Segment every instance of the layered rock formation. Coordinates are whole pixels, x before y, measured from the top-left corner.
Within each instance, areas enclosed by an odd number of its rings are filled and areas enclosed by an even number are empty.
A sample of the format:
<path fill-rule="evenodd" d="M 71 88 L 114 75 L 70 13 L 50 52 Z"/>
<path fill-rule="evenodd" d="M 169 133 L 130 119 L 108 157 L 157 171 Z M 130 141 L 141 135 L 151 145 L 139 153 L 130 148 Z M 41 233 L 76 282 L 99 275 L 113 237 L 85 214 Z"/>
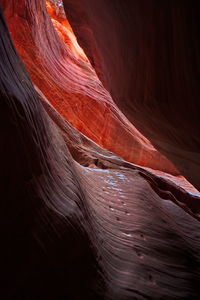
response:
<path fill-rule="evenodd" d="M 200 188 L 199 177 L 200 170 L 199 137 L 199 117 L 200 113 L 199 98 L 199 57 L 200 47 L 198 30 L 200 26 L 198 13 L 199 9 L 198 1 L 161 1 L 157 2 L 152 0 L 148 1 L 143 0 L 125 1 L 118 0 L 114 1 L 70 0 L 63 1 L 67 16 L 75 32 L 79 42 L 92 63 L 99 77 L 111 94 L 114 100 L 123 112 L 137 129 L 149 139 L 157 149 L 167 156 L 178 168 L 196 187 Z"/>
<path fill-rule="evenodd" d="M 125 117 L 114 104 L 109 94 L 103 87 L 90 64 L 82 58 L 82 52 L 79 57 L 80 50 L 71 38 L 69 27 L 61 15 L 51 13 L 54 17 L 53 21 L 57 29 L 56 33 L 48 14 L 45 1 L 23 1 L 18 2 L 14 1 L 2 1 L 10 32 L 16 47 L 29 72 L 34 83 L 43 93 L 64 118 L 84 134 L 100 145 L 133 163 L 152 168 L 157 169 L 177 175 L 178 171 L 166 158 L 157 151 L 146 138 L 139 133 L 136 129 Z M 66 44 L 60 39 L 57 33 L 59 30 Z"/>
<path fill-rule="evenodd" d="M 5 12 L 12 38 L 32 77 L 32 82 L 14 47 L 1 12 L 0 13 L 0 113 L 1 145 L 0 149 L 1 169 L 1 227 L 1 246 L 0 250 L 1 270 L 1 299 L 71 299 L 75 300 L 130 299 L 199 299 L 200 267 L 199 219 L 200 215 L 199 196 L 188 192 L 178 186 L 176 177 L 158 172 L 156 176 L 152 171 L 129 163 L 98 145 L 85 136 L 66 121 L 65 110 L 59 110 L 51 97 L 51 93 L 60 94 L 61 85 L 57 86 L 52 74 L 58 72 L 60 60 L 60 40 L 49 23 L 49 31 L 45 29 L 45 22 L 40 23 L 42 16 L 48 20 L 44 1 L 9 2 L 1 0 L 0 3 Z M 124 123 L 121 127 L 124 133 L 129 125 L 133 140 L 135 131 L 111 100 L 100 98 L 99 103 L 109 103 L 112 110 L 111 116 L 118 116 Z M 71 64 L 66 55 L 66 69 L 61 69 L 59 74 L 63 77 L 68 66 L 73 74 L 77 74 L 77 80 L 84 77 L 79 68 Z M 74 97 L 75 92 L 67 79 L 68 95 Z M 48 41 L 59 40 L 58 47 L 55 53 L 55 44 L 50 49 Z M 93 95 L 101 90 L 109 97 L 99 82 Z M 44 49 L 48 55 L 53 48 L 52 56 L 45 60 Z M 25 32 L 29 33 L 30 45 L 26 41 Z M 84 90 L 83 85 L 79 91 L 81 97 Z M 14 32 L 14 25 L 19 24 L 18 29 Z M 143 145 L 149 145 L 146 139 Z M 32 29 L 36 30 L 33 38 Z M 49 65 L 49 75 L 46 69 Z M 64 79 L 60 80 L 64 86 Z M 94 108 L 98 102 L 96 98 Z M 38 38 L 41 44 L 37 44 Z"/>

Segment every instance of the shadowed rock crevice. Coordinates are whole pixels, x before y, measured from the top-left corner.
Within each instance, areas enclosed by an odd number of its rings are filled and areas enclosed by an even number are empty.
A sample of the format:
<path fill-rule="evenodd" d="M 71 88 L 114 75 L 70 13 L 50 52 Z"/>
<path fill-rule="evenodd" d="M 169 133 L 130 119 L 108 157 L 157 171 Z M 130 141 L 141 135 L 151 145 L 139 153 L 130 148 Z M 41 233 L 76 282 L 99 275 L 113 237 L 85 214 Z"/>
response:
<path fill-rule="evenodd" d="M 157 151 L 152 145 L 126 118 L 116 106 L 107 90 L 103 87 L 90 63 L 78 56 L 71 44 L 76 44 L 73 37 L 68 24 L 54 14 L 51 19 L 48 14 L 45 1 L 33 0 L 35 1 L 25 0 L 20 1 L 21 5 L 16 5 L 16 1 L 4 2 L 4 11 L 11 35 L 20 56 L 27 68 L 34 83 L 41 91 L 57 111 L 71 124 L 85 135 L 101 146 L 122 157 L 129 162 L 159 170 L 175 175 L 180 174 L 172 163 Z M 20 17 L 26 15 L 26 19 Z M 28 39 L 24 38 L 28 35 Z M 20 29 L 15 30 L 16 27 Z"/>
<path fill-rule="evenodd" d="M 0 293 L 2 299 L 71 299 L 76 300 L 131 299 L 198 299 L 200 278 L 200 247 L 199 236 L 200 224 L 197 219 L 199 211 L 198 197 L 188 193 L 172 182 L 138 166 L 131 164 L 102 148 L 73 128 L 56 110 L 33 84 L 14 47 L 1 12 L 0 13 L 0 114 L 1 145 L 0 149 L 1 171 L 1 197 L 0 204 L 1 236 L 0 261 L 2 278 Z"/>
<path fill-rule="evenodd" d="M 144 136 L 148 138 L 156 148 L 173 162 L 180 172 L 184 176 L 197 188 L 199 188 L 199 168 L 200 162 L 199 145 L 199 115 L 200 111 L 199 98 L 199 63 L 200 41 L 198 31 L 200 20 L 198 16 L 199 4 L 196 0 L 161 1 L 158 3 L 152 0 L 148 1 L 143 0 L 125 1 L 117 0 L 114 4 L 110 1 L 74 0 L 64 0 L 63 2 L 67 17 L 76 35 L 78 40 L 91 62 L 94 62 L 94 67 L 99 77 L 120 109 Z"/>

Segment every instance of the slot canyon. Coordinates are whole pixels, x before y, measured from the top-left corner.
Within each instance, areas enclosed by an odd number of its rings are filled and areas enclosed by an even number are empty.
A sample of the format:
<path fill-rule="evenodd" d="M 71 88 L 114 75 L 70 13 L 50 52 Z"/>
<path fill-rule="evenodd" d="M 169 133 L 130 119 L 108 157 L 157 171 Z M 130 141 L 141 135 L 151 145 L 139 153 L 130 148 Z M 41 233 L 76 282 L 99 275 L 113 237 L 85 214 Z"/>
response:
<path fill-rule="evenodd" d="M 200 70 L 200 3 L 194 0 L 0 0 L 0 122 L 1 144 L 0 150 L 1 172 L 0 220 L 1 224 L 0 270 L 1 276 L 0 299 L 89 300 L 200 300 L 200 92 L 199 74 Z"/>

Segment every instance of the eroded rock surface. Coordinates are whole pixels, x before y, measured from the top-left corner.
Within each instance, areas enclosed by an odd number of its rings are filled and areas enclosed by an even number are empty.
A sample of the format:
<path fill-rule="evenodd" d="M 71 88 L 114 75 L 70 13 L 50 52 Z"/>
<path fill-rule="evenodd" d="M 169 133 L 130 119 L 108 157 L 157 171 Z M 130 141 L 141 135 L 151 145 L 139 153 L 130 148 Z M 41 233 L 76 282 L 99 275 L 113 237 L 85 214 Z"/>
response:
<path fill-rule="evenodd" d="M 179 173 L 170 161 L 169 161 L 155 149 L 149 141 L 141 134 L 135 128 L 118 109 L 112 100 L 109 94 L 103 87 L 90 64 L 82 58 L 82 54 L 73 39 L 71 41 L 72 34 L 69 35 L 70 29 L 62 15 L 51 12 L 53 22 L 57 29 L 55 30 L 46 9 L 46 2 L 37 0 L 7 1 L 1 0 L 11 35 L 18 51 L 30 74 L 33 81 L 62 116 L 76 128 L 88 137 L 98 144 L 122 157 L 126 160 L 136 164 L 160 170 L 176 175 Z M 63 36 L 64 42 L 58 37 L 57 31 Z"/>
<path fill-rule="evenodd" d="M 132 1 L 82 0 L 63 0 L 67 16 L 80 43 L 95 69 L 99 77 L 111 94 L 113 99 L 136 128 L 150 140 L 156 148 L 169 158 L 179 168 L 181 174 L 185 176 L 199 189 L 200 157 L 199 150 L 200 146 L 199 135 L 200 130 L 199 121 L 200 109 L 199 100 L 199 62 L 200 44 L 198 31 L 200 19 L 198 15 L 199 9 L 198 1 L 155 1 L 136 0 Z"/>
<path fill-rule="evenodd" d="M 1 169 L 0 188 L 1 192 L 0 205 L 1 238 L 0 257 L 1 288 L 0 292 L 2 299 L 71 299 L 75 300 L 140 299 L 191 299 L 198 300 L 200 291 L 200 262 L 199 223 L 200 213 L 199 196 L 189 193 L 171 181 L 142 168 L 131 164 L 102 148 L 83 135 L 69 124 L 48 101 L 38 87 L 34 86 L 14 47 L 4 20 L 0 11 L 0 111 L 1 115 L 0 122 L 1 145 L 0 150 Z"/>

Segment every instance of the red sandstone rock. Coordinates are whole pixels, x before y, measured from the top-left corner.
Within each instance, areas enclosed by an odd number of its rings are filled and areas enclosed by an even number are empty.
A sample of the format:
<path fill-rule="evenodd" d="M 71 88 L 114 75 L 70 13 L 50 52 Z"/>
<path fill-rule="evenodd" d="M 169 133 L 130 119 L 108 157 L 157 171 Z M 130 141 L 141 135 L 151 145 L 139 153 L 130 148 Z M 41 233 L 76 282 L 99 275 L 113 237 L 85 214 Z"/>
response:
<path fill-rule="evenodd" d="M 24 0 L 19 3 L 15 1 L 5 1 L 1 0 L 0 3 L 4 3 L 4 9 L 10 32 L 16 47 L 30 74 L 33 81 L 62 116 L 84 134 L 101 146 L 121 156 L 126 160 L 139 165 L 148 167 L 177 175 L 178 172 L 170 161 L 169 161 L 155 149 L 147 139 L 137 131 L 135 127 L 126 119 L 113 102 L 109 94 L 103 87 L 90 64 L 86 61 L 79 49 L 74 46 L 74 41 L 71 41 L 72 33 L 69 36 L 70 29 L 63 17 L 51 11 L 53 22 L 59 34 L 66 43 L 66 45 L 61 41 L 53 27 L 45 7 L 45 1 L 33 0 Z"/>
<path fill-rule="evenodd" d="M 0 10 L 0 131 L 1 135 L 0 160 L 1 167 L 0 178 L 0 222 L 1 243 L 0 252 L 1 298 L 6 299 L 67 299 L 82 300 L 151 299 L 198 299 L 200 288 L 200 246 L 199 242 L 200 216 L 199 197 L 188 193 L 171 182 L 137 166 L 133 166 L 96 145 L 66 122 L 33 85 L 13 46 Z M 85 167 L 73 159 L 65 144 L 69 145 L 72 153 L 77 155 L 81 162 L 81 156 L 89 155 L 85 158 L 94 168 Z M 105 170 L 89 161 L 92 157 L 92 152 L 104 162 Z M 64 136 L 65 142 L 59 133 Z"/>
<path fill-rule="evenodd" d="M 199 12 L 198 1 L 155 1 L 135 0 L 131 1 L 83 0 L 63 0 L 64 5 L 68 19 L 75 32 L 79 42 L 87 55 L 104 85 L 110 92 L 115 102 L 136 128 L 148 138 L 158 150 L 168 157 L 191 182 L 198 188 L 200 187 L 200 156 L 199 152 L 200 146 L 199 134 L 200 130 L 199 119 L 200 113 L 199 90 L 200 86 L 198 78 L 200 45 L 199 36 L 200 19 L 197 12 Z"/>

